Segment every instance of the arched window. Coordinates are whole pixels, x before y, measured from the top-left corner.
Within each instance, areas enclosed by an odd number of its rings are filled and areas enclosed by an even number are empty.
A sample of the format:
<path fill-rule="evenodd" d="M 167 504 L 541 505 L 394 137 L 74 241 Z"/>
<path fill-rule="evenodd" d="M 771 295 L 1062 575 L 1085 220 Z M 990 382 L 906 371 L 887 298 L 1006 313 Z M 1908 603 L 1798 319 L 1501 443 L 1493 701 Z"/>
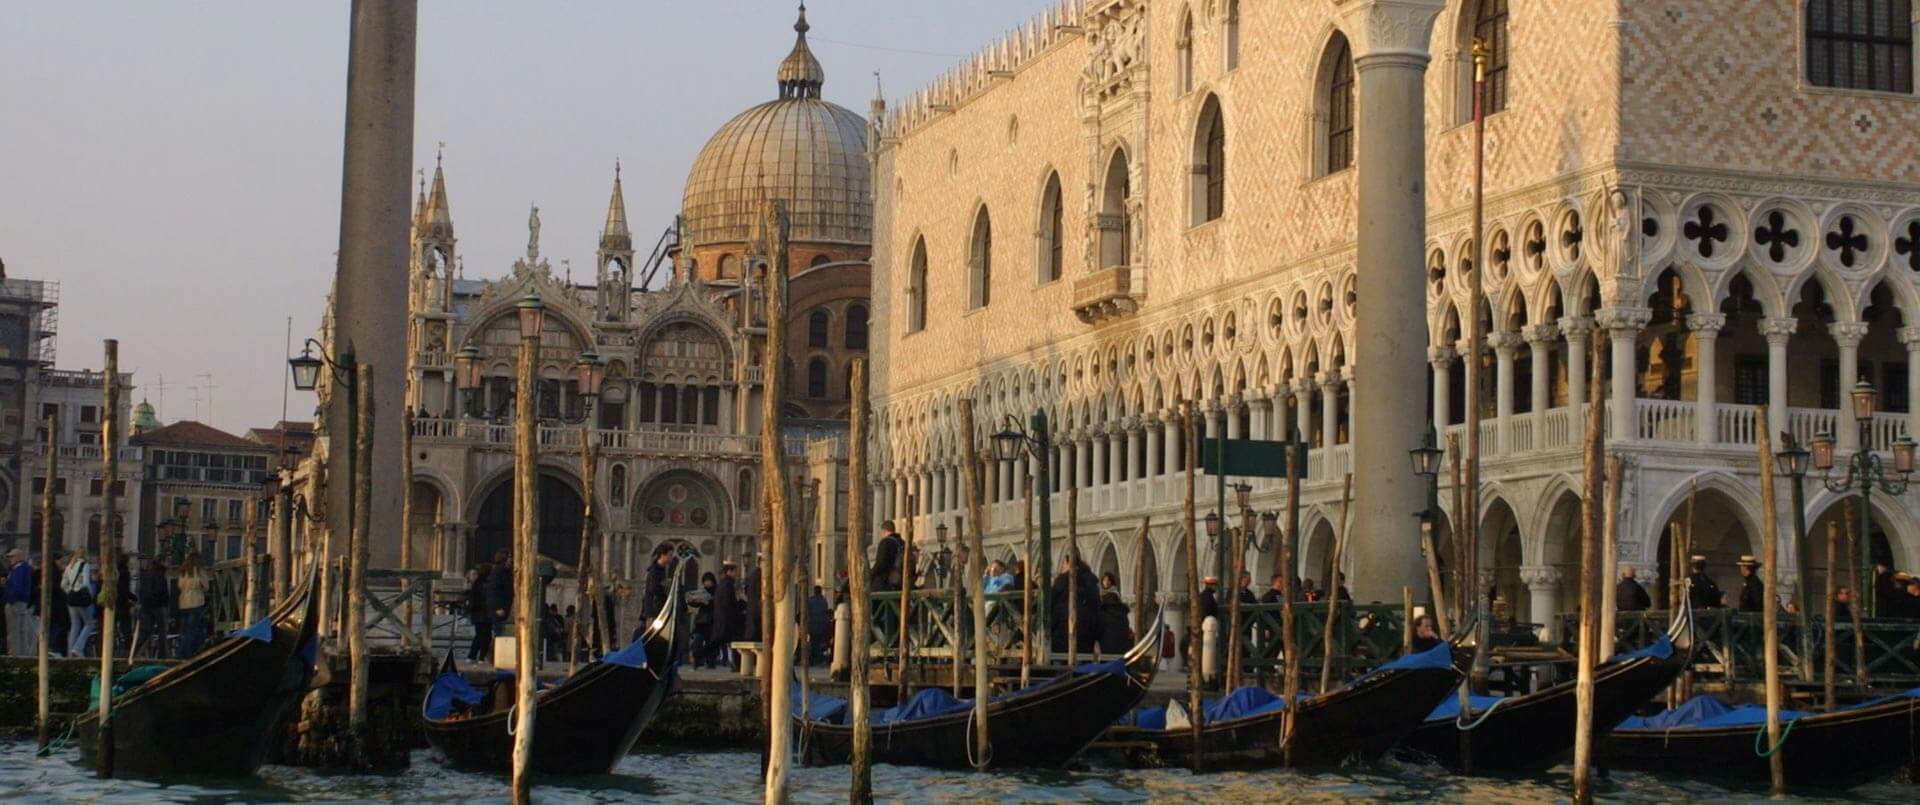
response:
<path fill-rule="evenodd" d="M 827 348 L 830 329 L 830 314 L 825 308 L 818 308 L 810 313 L 808 327 L 808 347 L 813 348 Z"/>
<path fill-rule="evenodd" d="M 811 398 L 823 398 L 827 396 L 828 367 L 825 358 L 815 357 L 808 362 L 807 383 L 807 396 Z"/>
<path fill-rule="evenodd" d="M 1913 42 L 1910 0 L 1808 0 L 1806 15 L 1806 75 L 1808 83 L 1815 86 L 1903 93 L 1912 93 Z"/>
<path fill-rule="evenodd" d="M 1130 212 L 1131 200 L 1129 168 L 1125 152 L 1116 148 L 1110 158 L 1104 178 L 1101 213 L 1097 221 L 1100 245 L 1100 268 L 1130 265 Z"/>
<path fill-rule="evenodd" d="M 718 278 L 728 278 L 738 276 L 737 262 L 735 257 L 730 254 L 726 254 L 719 257 L 718 268 Z"/>
<path fill-rule="evenodd" d="M 752 472 L 747 469 L 741 469 L 738 474 L 736 495 L 737 509 L 744 511 L 751 509 L 753 500 L 753 479 Z"/>
<path fill-rule="evenodd" d="M 1351 48 L 1345 36 L 1335 32 L 1322 61 L 1321 89 L 1317 112 L 1321 125 L 1321 152 L 1323 156 L 1319 173 L 1323 175 L 1338 172 L 1352 167 L 1354 158 L 1355 106 L 1354 92 L 1355 80 Z"/>
<path fill-rule="evenodd" d="M 1192 90 L 1194 81 L 1193 24 L 1190 10 L 1182 9 L 1179 37 L 1176 43 L 1177 54 L 1176 83 L 1177 94 L 1184 94 Z"/>
<path fill-rule="evenodd" d="M 1480 0 L 1475 18 L 1474 37 L 1484 43 L 1487 50 L 1485 114 L 1491 115 L 1504 110 L 1508 102 L 1507 75 L 1509 63 L 1508 14 L 1508 0 Z M 1473 70 L 1470 58 L 1468 64 L 1469 71 Z"/>
<path fill-rule="evenodd" d="M 1240 3 L 1236 0 L 1229 0 L 1226 9 L 1223 42 L 1225 70 L 1231 71 L 1237 68 L 1240 58 Z"/>
<path fill-rule="evenodd" d="M 969 269 L 969 309 L 985 308 L 991 300 L 992 264 L 992 228 L 988 210 L 983 206 L 976 215 L 971 238 Z"/>
<path fill-rule="evenodd" d="M 926 325 L 927 301 L 927 259 L 924 238 L 916 240 L 912 254 L 907 292 L 908 314 L 908 333 L 923 331 Z"/>
<path fill-rule="evenodd" d="M 844 347 L 848 349 L 858 349 L 863 350 L 868 348 L 868 315 L 868 310 L 864 305 L 856 304 L 849 306 L 846 312 L 846 318 L 844 336 Z"/>
<path fill-rule="evenodd" d="M 1193 169 L 1191 177 L 1191 209 L 1190 224 L 1197 225 L 1218 219 L 1224 213 L 1224 195 L 1226 179 L 1224 123 L 1218 97 L 1210 97 L 1202 109 L 1195 135 L 1193 150 Z"/>
<path fill-rule="evenodd" d="M 809 263 L 809 268 L 816 268 L 832 262 L 831 258 L 827 255 L 821 254 L 812 258 Z"/>
<path fill-rule="evenodd" d="M 1058 172 L 1049 175 L 1042 199 L 1041 221 L 1037 280 L 1041 285 L 1061 278 L 1063 269 L 1063 247 L 1064 239 L 1063 213 L 1064 205 Z"/>

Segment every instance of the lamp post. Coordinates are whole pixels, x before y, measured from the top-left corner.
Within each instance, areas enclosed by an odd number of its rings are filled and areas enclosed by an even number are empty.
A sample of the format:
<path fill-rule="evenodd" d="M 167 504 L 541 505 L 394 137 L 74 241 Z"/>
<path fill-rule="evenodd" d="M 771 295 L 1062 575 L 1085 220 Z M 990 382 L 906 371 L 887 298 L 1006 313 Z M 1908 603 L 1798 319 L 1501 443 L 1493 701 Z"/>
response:
<path fill-rule="evenodd" d="M 1427 500 L 1425 508 L 1414 515 L 1418 518 L 1423 550 L 1426 556 L 1434 609 L 1437 616 L 1436 625 L 1448 626 L 1444 610 L 1444 598 L 1438 565 L 1437 525 L 1440 513 L 1438 490 L 1438 479 L 1444 451 L 1436 445 L 1437 435 L 1431 423 L 1426 430 L 1421 445 L 1408 451 L 1413 472 L 1426 482 Z M 1463 619 L 1470 617 L 1465 613 L 1460 613 Z M 1462 582 L 1456 580 L 1456 591 Z"/>
<path fill-rule="evenodd" d="M 1898 496 L 1906 491 L 1914 468 L 1915 442 L 1905 434 L 1892 444 L 1892 468 L 1888 467 L 1871 445 L 1870 437 L 1871 421 L 1878 402 L 1878 392 L 1863 378 L 1854 387 L 1850 395 L 1852 411 L 1860 434 L 1859 447 L 1848 459 L 1843 476 L 1834 478 L 1834 436 L 1830 433 L 1820 433 L 1812 440 L 1811 459 L 1814 468 L 1822 471 L 1824 486 L 1838 495 L 1857 490 L 1861 497 L 1861 513 L 1856 534 L 1860 556 L 1860 577 L 1856 579 L 1857 591 L 1855 605 L 1867 608 L 1862 613 L 1874 612 L 1876 592 L 1871 586 L 1872 554 L 1870 538 L 1872 517 L 1870 497 L 1876 487 L 1886 494 Z"/>
<path fill-rule="evenodd" d="M 1036 468 L 1035 481 L 1039 526 L 1038 605 L 1034 622 L 1043 634 L 1049 623 L 1052 564 L 1051 531 L 1051 496 L 1050 467 L 1052 451 L 1048 418 L 1044 410 L 1036 410 L 1025 429 L 1010 415 L 1006 418 L 1003 429 L 992 437 L 996 457 L 1004 464 L 1012 464 L 1024 455 L 1034 458 Z M 1050 646 L 1050 638 L 1035 643 L 1043 648 Z M 1036 569 L 1030 565 L 1027 572 L 1034 575 Z"/>
<path fill-rule="evenodd" d="M 337 528 L 329 521 L 329 531 L 344 531 L 353 521 L 355 503 L 351 491 L 354 487 L 356 468 L 355 442 L 359 426 L 357 364 L 351 345 L 336 358 L 329 356 L 324 346 L 311 337 L 304 341 L 302 354 L 288 359 L 294 388 L 303 391 L 315 391 L 323 367 L 330 371 L 333 381 L 341 386 L 344 393 L 345 418 L 348 432 L 342 436 L 346 449 L 346 489 L 350 491 L 344 498 L 347 504 L 341 527 Z M 330 404 L 341 404 L 341 396 L 337 393 L 329 395 Z"/>
<path fill-rule="evenodd" d="M 1799 635 L 1799 672 L 1802 679 L 1812 679 L 1812 637 L 1809 625 L 1811 583 L 1810 574 L 1811 562 L 1806 523 L 1803 481 L 1810 461 L 1810 452 L 1799 445 L 1790 432 L 1781 433 L 1781 447 L 1774 454 L 1776 473 L 1790 480 L 1794 538 L 1794 553 L 1799 570 L 1799 583 L 1796 591 L 1797 609 L 1794 617 Z"/>
<path fill-rule="evenodd" d="M 934 527 L 937 549 L 934 555 L 930 574 L 934 580 L 934 587 L 942 587 L 946 585 L 952 555 L 951 548 L 947 545 L 948 527 L 946 523 L 942 522 Z"/>

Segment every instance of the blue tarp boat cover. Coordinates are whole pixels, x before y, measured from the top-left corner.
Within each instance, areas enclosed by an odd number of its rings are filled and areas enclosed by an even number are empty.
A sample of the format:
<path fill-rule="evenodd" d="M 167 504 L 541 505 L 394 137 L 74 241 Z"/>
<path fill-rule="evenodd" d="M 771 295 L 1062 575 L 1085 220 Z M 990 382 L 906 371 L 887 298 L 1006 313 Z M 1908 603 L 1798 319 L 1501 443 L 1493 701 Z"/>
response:
<path fill-rule="evenodd" d="M 248 626 L 234 631 L 231 636 L 245 637 L 264 642 L 271 642 L 273 637 L 273 626 L 269 619 L 264 618 Z"/>
<path fill-rule="evenodd" d="M 926 719 L 964 711 L 972 706 L 972 701 L 959 699 L 943 688 L 928 688 L 917 692 L 904 704 L 874 712 L 872 718 L 873 725 L 884 725 Z"/>
<path fill-rule="evenodd" d="M 600 661 L 635 669 L 646 668 L 648 664 L 648 660 L 645 641 L 636 641 L 619 650 L 601 657 Z"/>
<path fill-rule="evenodd" d="M 1670 638 L 1663 634 L 1655 643 L 1627 652 L 1616 654 L 1607 662 L 1620 662 L 1645 657 L 1664 659 L 1671 657 L 1674 651 L 1675 647 Z"/>
<path fill-rule="evenodd" d="M 870 720 L 875 726 L 931 718 L 967 710 L 973 706 L 973 699 L 957 699 L 944 689 L 930 688 L 919 691 L 903 705 L 871 712 Z M 988 703 L 998 703 L 1034 693 L 1082 675 L 1102 673 L 1124 675 L 1128 672 L 1124 660 L 1111 660 L 1094 663 L 1085 663 L 1075 666 L 1073 674 L 1063 674 L 1024 688 L 992 697 Z M 811 693 L 807 697 L 809 717 L 815 722 L 843 723 L 848 705 L 845 699 Z M 800 699 L 795 697 L 792 708 L 795 715 L 800 715 Z"/>
<path fill-rule="evenodd" d="M 1203 705 L 1204 723 L 1243 718 L 1283 709 L 1286 705 L 1283 698 L 1262 687 L 1252 686 L 1237 689 L 1223 698 L 1204 700 Z M 1347 686 L 1350 687 L 1371 676 L 1393 670 L 1437 668 L 1450 668 L 1452 664 L 1452 647 L 1443 643 L 1425 651 L 1404 655 L 1380 666 Z M 1138 708 L 1120 721 L 1120 725 L 1159 730 L 1166 730 L 1166 707 L 1161 707 Z M 1303 691 L 1299 696 L 1303 701 L 1312 697 Z"/>
<path fill-rule="evenodd" d="M 443 720 L 452 713 L 453 705 L 456 701 L 471 706 L 479 705 L 484 695 L 457 672 L 443 672 L 437 676 L 429 690 L 424 709 L 424 714 L 428 719 Z"/>
<path fill-rule="evenodd" d="M 827 695 L 809 692 L 804 698 L 794 696 L 792 703 L 793 715 L 798 716 L 802 715 L 815 722 L 833 724 L 841 724 L 845 722 L 846 712 L 849 706 L 847 700 Z"/>
<path fill-rule="evenodd" d="M 1432 721 L 1457 718 L 1459 714 L 1459 697 L 1455 695 L 1449 695 L 1429 715 L 1426 720 Z M 1481 695 L 1471 695 L 1469 699 L 1469 706 L 1474 713 L 1481 712 L 1499 702 L 1502 697 Z"/>
<path fill-rule="evenodd" d="M 1730 706 L 1711 696 L 1701 695 L 1692 698 L 1678 707 L 1651 716 L 1630 718 L 1620 724 L 1616 729 L 1684 729 L 1757 726 L 1766 723 L 1766 708 L 1762 705 Z M 1910 690 L 1843 708 L 1838 713 L 1873 706 L 1903 698 L 1920 698 L 1920 687 Z M 1779 714 L 1782 721 L 1792 721 L 1810 713 L 1782 709 Z"/>

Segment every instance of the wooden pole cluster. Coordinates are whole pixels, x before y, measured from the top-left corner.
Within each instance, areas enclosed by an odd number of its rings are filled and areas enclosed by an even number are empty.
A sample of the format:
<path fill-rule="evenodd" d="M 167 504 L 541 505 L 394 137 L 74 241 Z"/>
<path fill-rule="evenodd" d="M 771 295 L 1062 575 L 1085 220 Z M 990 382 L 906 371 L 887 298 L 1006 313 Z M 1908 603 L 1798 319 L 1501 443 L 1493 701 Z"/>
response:
<path fill-rule="evenodd" d="M 1837 524 L 1829 522 L 1826 544 L 1826 598 L 1824 606 L 1822 674 L 1823 686 L 1823 698 L 1829 710 L 1837 708 L 1835 637 L 1834 621 L 1837 615 L 1837 604 L 1836 573 L 1838 538 Z"/>
<path fill-rule="evenodd" d="M 1615 631 L 1617 606 L 1618 548 L 1619 509 L 1621 500 L 1624 470 L 1623 461 L 1617 453 L 1606 457 L 1606 488 L 1604 501 L 1603 538 L 1600 564 L 1596 571 L 1600 594 L 1597 662 L 1603 662 L 1615 653 Z"/>
<path fill-rule="evenodd" d="M 1421 532 L 1429 587 L 1431 591 L 1432 610 L 1439 633 L 1444 636 L 1451 634 L 1448 610 L 1450 604 L 1443 581 L 1439 561 L 1436 528 L 1439 513 L 1435 512 L 1421 526 Z M 1411 609 L 1407 609 L 1408 618 L 1411 622 Z"/>
<path fill-rule="evenodd" d="M 1067 667 L 1071 670 L 1077 663 L 1078 651 L 1079 579 L 1080 557 L 1078 549 L 1078 478 L 1074 484 L 1069 485 L 1067 491 L 1067 585 L 1068 595 L 1063 614 L 1067 620 Z"/>
<path fill-rule="evenodd" d="M 1867 590 L 1855 589 L 1849 607 L 1853 628 L 1856 683 L 1864 691 L 1869 688 L 1869 679 L 1863 620 L 1868 601 Z M 1849 541 L 1847 553 L 1849 570 L 1848 579 L 1859 579 L 1861 575 L 1859 538 L 1856 523 L 1856 498 L 1848 497 L 1844 508 L 1845 532 Z"/>
<path fill-rule="evenodd" d="M 1239 687 L 1242 673 L 1243 624 L 1241 610 L 1242 606 L 1240 580 L 1244 571 L 1245 539 L 1252 527 L 1254 517 L 1250 508 L 1242 512 L 1243 526 L 1237 531 L 1223 523 L 1230 530 L 1229 543 L 1232 559 L 1230 565 L 1232 576 L 1223 587 L 1229 591 L 1229 631 L 1227 645 L 1227 667 L 1225 690 L 1231 692 Z M 1290 583 L 1291 569 L 1283 566 L 1282 577 L 1288 579 L 1282 585 Z"/>
<path fill-rule="evenodd" d="M 58 478 L 57 419 L 49 415 L 46 420 L 47 481 L 43 488 L 40 515 L 40 580 L 37 659 L 37 716 L 38 746 L 44 750 L 51 740 L 50 697 L 50 648 L 53 599 L 52 593 L 58 581 L 53 571 L 53 547 L 55 543 L 51 516 L 55 509 L 55 483 L 52 479 Z"/>
<path fill-rule="evenodd" d="M 1595 338 L 1589 387 L 1590 397 L 1584 443 L 1580 582 L 1580 602 L 1576 688 L 1576 719 L 1572 782 L 1572 801 L 1579 805 L 1593 802 L 1591 773 L 1594 726 L 1593 719 L 1596 656 L 1598 652 L 1598 622 L 1596 610 L 1600 599 L 1596 585 L 1600 562 L 1603 491 L 1602 443 L 1604 423 L 1602 417 L 1602 356 L 1603 339 Z"/>
<path fill-rule="evenodd" d="M 1333 671 L 1336 660 L 1336 642 L 1335 637 L 1340 600 L 1337 589 L 1330 589 L 1323 633 L 1323 658 L 1319 689 L 1322 694 L 1329 692 L 1333 685 Z M 1348 532 L 1348 521 L 1353 479 L 1351 472 L 1343 475 L 1343 488 L 1339 512 L 1339 520 L 1336 538 L 1330 553 L 1328 578 L 1337 579 Z M 1413 620 L 1410 591 L 1403 596 L 1404 609 L 1407 633 L 1411 634 Z M 1283 612 L 1291 609 L 1290 579 L 1283 579 L 1283 585 L 1287 587 L 1287 602 L 1283 607 Z M 1293 663 L 1292 652 L 1289 645 L 1287 661 Z M 1436 587 L 1436 605 L 1439 600 L 1439 591 Z"/>
<path fill-rule="evenodd" d="M 113 338 L 104 341 L 103 401 L 104 415 L 101 432 L 103 489 L 102 496 L 102 534 L 99 550 L 99 572 L 105 596 L 100 627 L 99 697 L 97 715 L 100 757 L 103 776 L 111 776 L 112 727 L 111 723 L 114 640 L 119 603 L 117 551 L 120 535 L 116 524 L 118 507 L 115 483 L 118 477 L 119 455 L 119 427 L 118 341 Z M 43 532 L 51 529 L 50 507 L 43 516 Z M 55 479 L 50 473 L 47 480 L 48 488 L 54 487 Z M 42 610 L 43 619 L 49 615 L 49 610 Z"/>
<path fill-rule="evenodd" d="M 1771 437 L 1766 428 L 1759 428 L 1757 438 L 1762 506 L 1762 536 L 1761 540 L 1765 598 L 1762 602 L 1766 720 L 1767 743 L 1772 749 L 1768 757 L 1772 791 L 1775 796 L 1783 796 L 1786 791 L 1783 748 L 1780 744 L 1781 681 L 1780 676 L 1777 592 L 1779 547 L 1779 534 Z M 1756 413 L 1756 422 L 1767 422 L 1768 407 L 1762 403 Z"/>
<path fill-rule="evenodd" d="M 519 350 L 515 402 L 515 437 L 514 500 L 515 530 L 512 557 L 516 650 L 511 791 L 512 805 L 528 805 L 531 800 L 531 758 L 536 720 L 537 696 L 537 625 L 540 617 L 537 578 L 538 498 L 537 416 L 535 406 L 537 338 L 523 338 Z"/>
<path fill-rule="evenodd" d="M 988 635 L 986 620 L 984 588 L 980 586 L 984 577 L 984 552 L 982 532 L 984 517 L 979 459 L 977 453 L 972 400 L 964 398 L 959 401 L 960 431 L 963 441 L 963 462 L 968 520 L 967 529 L 969 557 L 966 576 L 955 588 L 967 587 L 971 603 L 973 653 L 974 748 L 973 761 L 976 768 L 985 767 L 991 756 L 987 709 L 991 692 Z M 960 658 L 956 652 L 956 668 Z"/>
<path fill-rule="evenodd" d="M 914 552 L 914 530 L 913 526 L 916 501 L 913 495 L 909 495 L 907 515 L 901 525 L 902 546 L 899 563 L 901 577 L 898 625 L 898 653 L 896 675 L 897 701 L 903 703 L 909 698 L 911 690 L 910 671 L 910 624 L 911 596 L 915 581 Z"/>
<path fill-rule="evenodd" d="M 1191 741 L 1196 750 L 1191 753 L 1192 772 L 1198 773 L 1204 770 L 1204 752 L 1198 750 L 1202 745 L 1203 713 L 1200 683 L 1202 672 L 1202 644 L 1200 590 L 1196 528 L 1196 461 L 1189 453 L 1193 444 L 1193 404 L 1190 400 L 1183 403 L 1180 424 L 1183 449 L 1182 457 L 1186 462 L 1183 515 L 1188 598 L 1187 607 L 1187 706 L 1191 728 Z"/>
<path fill-rule="evenodd" d="M 349 729 L 350 762 L 355 769 L 367 768 L 368 721 L 367 712 L 369 675 L 366 639 L 367 572 L 370 555 L 370 537 L 373 437 L 376 413 L 373 402 L 374 373 L 370 364 L 357 364 L 355 389 L 358 411 L 354 453 L 353 516 L 349 534 L 348 585 L 345 627 L 350 660 Z"/>
<path fill-rule="evenodd" d="M 1022 474 L 1021 479 L 1024 508 L 1022 555 L 1025 568 L 1021 575 L 1021 623 L 1022 645 L 1020 675 L 1020 686 L 1024 688 L 1030 684 L 1034 650 L 1033 598 L 1035 586 L 1033 582 L 1036 564 L 1033 549 L 1034 521 L 1034 476 Z M 1050 572 L 1045 568 L 1040 568 L 1038 572 Z"/>
<path fill-rule="evenodd" d="M 583 492 L 583 522 L 579 548 L 576 575 L 575 615 L 569 628 L 568 665 L 569 677 L 577 670 L 580 648 L 582 644 L 582 622 L 597 623 L 592 616 L 600 599 L 596 579 L 599 568 L 593 557 L 594 536 L 596 529 L 594 504 L 597 452 L 590 424 L 583 423 L 580 430 L 581 447 L 581 468 Z M 673 601 L 662 605 L 675 605 Z"/>
<path fill-rule="evenodd" d="M 848 581 L 852 623 L 849 655 L 849 702 L 852 733 L 850 805 L 869 805 L 872 801 L 872 737 L 870 719 L 869 662 L 872 622 L 867 542 L 868 534 L 866 497 L 870 488 L 866 480 L 869 396 L 866 358 L 853 358 L 849 370 L 851 406 L 849 417 L 849 455 L 848 476 L 851 488 L 847 506 L 848 538 Z"/>
<path fill-rule="evenodd" d="M 768 559 L 772 574 L 763 573 L 763 587 L 771 588 L 773 616 L 763 631 L 770 661 L 764 672 L 771 684 L 767 704 L 768 747 L 764 801 L 771 804 L 788 802 L 791 731 L 788 726 L 795 646 L 794 555 L 787 497 L 788 489 L 781 426 L 785 384 L 784 373 L 778 370 L 785 352 L 788 220 L 784 202 L 776 201 L 767 210 L 768 272 L 766 357 L 771 368 L 764 381 L 761 445 L 762 474 L 768 490 L 769 507 L 765 518 L 770 524 Z"/>

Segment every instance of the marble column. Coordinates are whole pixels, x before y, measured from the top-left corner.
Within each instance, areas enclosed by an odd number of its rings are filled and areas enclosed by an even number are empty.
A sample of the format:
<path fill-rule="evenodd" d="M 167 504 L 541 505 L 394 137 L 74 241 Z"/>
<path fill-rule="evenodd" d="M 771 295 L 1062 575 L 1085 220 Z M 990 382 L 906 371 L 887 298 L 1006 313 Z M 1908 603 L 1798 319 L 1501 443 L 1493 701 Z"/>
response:
<path fill-rule="evenodd" d="M 1906 347 L 1908 360 L 1907 365 L 1907 380 L 1908 416 L 1905 432 L 1910 438 L 1920 436 L 1920 327 L 1903 327 L 1898 332 L 1899 341 Z"/>
<path fill-rule="evenodd" d="M 1227 435 L 1227 439 L 1241 439 L 1246 437 L 1241 428 L 1241 415 L 1244 403 L 1238 395 L 1234 395 L 1223 408 L 1222 415 L 1225 421 Z"/>
<path fill-rule="evenodd" d="M 1718 335 L 1727 322 L 1724 314 L 1691 314 L 1686 320 L 1695 340 L 1696 401 L 1695 422 L 1695 438 L 1699 444 L 1712 444 L 1718 442 L 1717 401 L 1718 379 L 1718 366 L 1715 349 Z"/>
<path fill-rule="evenodd" d="M 1496 332 L 1488 335 L 1488 343 L 1496 355 L 1496 379 L 1495 450 L 1497 455 L 1504 455 L 1510 452 L 1514 402 L 1513 395 L 1513 375 L 1515 351 L 1521 340 L 1517 334 L 1509 332 Z"/>
<path fill-rule="evenodd" d="M 1145 475 L 1141 470 L 1145 423 L 1142 418 L 1128 418 L 1125 433 L 1125 468 L 1124 479 L 1131 481 L 1136 480 Z"/>
<path fill-rule="evenodd" d="M 1162 419 L 1155 417 L 1148 417 L 1143 420 L 1142 426 L 1145 454 L 1146 468 L 1145 477 L 1151 478 L 1161 476 L 1164 472 L 1162 461 L 1162 446 L 1165 435 Z"/>
<path fill-rule="evenodd" d="M 1446 430 L 1449 425 L 1451 417 L 1451 363 L 1457 353 L 1449 346 L 1435 346 L 1428 349 L 1428 358 L 1432 373 L 1433 397 L 1431 415 L 1431 422 L 1436 434 L 1436 443 L 1444 448 Z"/>
<path fill-rule="evenodd" d="M 1584 420 L 1584 416 L 1578 414 L 1589 401 L 1587 386 L 1589 372 L 1587 363 L 1591 353 L 1590 337 L 1594 329 L 1594 322 L 1591 318 L 1569 317 L 1560 320 L 1559 325 L 1567 343 L 1567 355 L 1566 366 L 1569 408 L 1575 414 L 1575 418 Z"/>
<path fill-rule="evenodd" d="M 1542 639 L 1550 643 L 1558 641 L 1559 637 L 1556 621 L 1559 591 L 1563 578 L 1562 571 L 1556 567 L 1545 565 L 1532 565 L 1520 567 L 1520 578 L 1527 588 L 1530 605 L 1528 620 L 1544 625 Z"/>
<path fill-rule="evenodd" d="M 1836 445 L 1841 450 L 1856 450 L 1863 446 L 1859 444 L 1859 430 L 1851 415 L 1848 395 L 1860 377 L 1858 366 L 1858 346 L 1869 331 L 1865 322 L 1837 322 L 1829 325 L 1829 330 L 1838 348 L 1838 382 L 1840 394 L 1840 423 L 1835 427 Z"/>
<path fill-rule="evenodd" d="M 1627 308 L 1617 307 L 1600 310 L 1601 323 L 1607 329 L 1611 347 L 1610 408 L 1611 436 L 1615 439 L 1630 439 L 1638 437 L 1634 428 L 1635 416 L 1634 405 L 1637 375 L 1636 348 L 1638 336 L 1651 318 L 1651 311 L 1643 308 Z"/>
<path fill-rule="evenodd" d="M 1111 469 L 1110 460 L 1109 438 L 1102 429 L 1095 429 L 1090 436 L 1092 447 L 1092 469 L 1090 486 L 1100 486 L 1108 483 L 1112 480 L 1109 474 Z"/>
<path fill-rule="evenodd" d="M 1792 335 L 1797 327 L 1797 318 L 1786 317 L 1782 318 L 1765 318 L 1760 321 L 1759 330 L 1768 343 L 1769 383 L 1768 403 L 1769 409 L 1769 420 L 1765 425 L 1771 433 L 1779 433 L 1787 430 L 1788 415 L 1786 386 L 1787 382 L 1787 348 Z"/>
<path fill-rule="evenodd" d="M 1311 441 L 1313 434 L 1311 423 L 1313 380 L 1306 378 L 1296 379 L 1293 387 L 1295 404 L 1294 409 L 1295 417 L 1294 430 L 1302 441 Z"/>
<path fill-rule="evenodd" d="M 1339 372 L 1330 371 L 1321 373 L 1319 384 L 1322 390 L 1321 399 L 1322 415 L 1321 430 L 1321 446 L 1330 449 L 1336 445 L 1337 435 L 1337 420 L 1340 395 L 1339 388 L 1342 378 Z M 1412 444 L 1418 444 L 1417 438 Z"/>
<path fill-rule="evenodd" d="M 1531 366 L 1529 395 L 1530 401 L 1530 415 L 1533 421 L 1533 449 L 1539 449 L 1544 445 L 1546 426 L 1546 413 L 1551 407 L 1550 377 L 1552 349 L 1561 337 L 1559 326 L 1552 324 L 1529 326 L 1523 333 L 1529 345 Z"/>
<path fill-rule="evenodd" d="M 1249 404 L 1252 410 L 1252 414 L 1250 418 L 1252 430 L 1248 437 L 1257 440 L 1266 440 L 1271 439 L 1269 424 L 1272 413 L 1273 401 L 1269 398 L 1262 397 L 1252 400 Z"/>

